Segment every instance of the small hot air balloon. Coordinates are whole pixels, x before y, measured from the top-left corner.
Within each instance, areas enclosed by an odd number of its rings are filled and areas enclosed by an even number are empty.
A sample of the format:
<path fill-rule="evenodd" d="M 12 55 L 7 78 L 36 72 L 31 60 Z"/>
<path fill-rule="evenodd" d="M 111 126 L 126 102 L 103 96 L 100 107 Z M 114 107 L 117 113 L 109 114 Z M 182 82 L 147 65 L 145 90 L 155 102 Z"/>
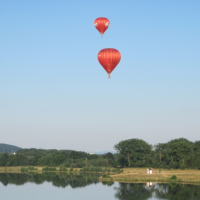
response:
<path fill-rule="evenodd" d="M 105 31 L 106 31 L 110 24 L 109 20 L 107 18 L 101 17 L 96 19 L 95 18 L 94 25 L 96 28 L 100 33 L 101 34 L 103 35 L 101 36 L 102 38 Z"/>
<path fill-rule="evenodd" d="M 97 57 L 99 62 L 106 71 L 108 74 L 110 79 L 110 75 L 111 73 L 118 64 L 120 62 L 121 56 L 120 52 L 118 50 L 111 48 L 105 48 L 107 49 L 103 49 L 99 52 Z"/>

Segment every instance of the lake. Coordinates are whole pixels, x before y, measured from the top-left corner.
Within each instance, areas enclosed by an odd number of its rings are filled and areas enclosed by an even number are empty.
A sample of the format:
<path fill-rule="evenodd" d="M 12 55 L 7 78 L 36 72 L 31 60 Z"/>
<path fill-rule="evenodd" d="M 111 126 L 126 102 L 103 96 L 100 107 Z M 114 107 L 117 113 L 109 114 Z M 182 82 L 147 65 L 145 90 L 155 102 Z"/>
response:
<path fill-rule="evenodd" d="M 57 174 L 53 173 L 37 174 L 10 174 L 0 174 L 0 198 L 3 200 L 46 200 L 44 199 L 53 200 L 64 200 L 68 199 L 73 200 L 162 200 L 200 200 L 200 186 L 193 185 L 175 184 L 139 183 L 111 183 L 99 182 L 98 177 L 100 175 L 90 174 L 79 174 L 75 175 L 71 174 Z"/>

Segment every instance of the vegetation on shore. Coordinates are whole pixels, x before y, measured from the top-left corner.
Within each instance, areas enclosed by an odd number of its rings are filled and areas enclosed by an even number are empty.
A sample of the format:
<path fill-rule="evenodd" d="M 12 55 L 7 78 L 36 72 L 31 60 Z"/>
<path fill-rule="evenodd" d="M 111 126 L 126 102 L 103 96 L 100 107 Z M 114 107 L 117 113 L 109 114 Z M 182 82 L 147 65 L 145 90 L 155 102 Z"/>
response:
<path fill-rule="evenodd" d="M 93 168 L 102 167 L 106 168 L 127 167 L 148 167 L 168 169 L 200 169 L 200 141 L 192 142 L 187 140 L 183 138 L 172 140 L 166 143 L 160 143 L 153 146 L 142 140 L 138 139 L 131 139 L 122 141 L 115 145 L 114 146 L 115 150 L 117 150 L 117 154 L 107 153 L 102 155 L 90 154 L 84 152 L 68 150 L 55 150 L 33 149 L 19 149 L 16 154 L 12 154 L 6 153 L 0 154 L 0 166 L 8 167 L 9 166 L 43 166 L 52 167 L 61 166 L 62 169 L 69 168 Z"/>
<path fill-rule="evenodd" d="M 100 168 L 94 169 L 88 168 L 84 168 L 84 170 L 80 168 L 67 168 L 64 170 L 60 170 L 60 167 L 25 167 L 20 166 L 22 167 L 17 166 L 19 167 L 0 167 L 0 173 L 40 173 L 52 172 L 57 173 L 76 173 L 80 174 L 81 173 L 85 174 L 96 173 L 100 173 L 102 174 L 99 180 L 105 182 L 119 182 L 136 183 L 134 182 L 141 183 L 149 182 L 164 183 L 170 182 L 181 183 L 196 184 L 200 184 L 200 170 L 190 169 L 185 170 L 175 169 L 171 170 L 161 169 L 153 169 L 153 174 L 146 174 L 146 168 L 124 168 L 123 170 L 112 168 Z"/>
<path fill-rule="evenodd" d="M 167 169 L 153 169 L 153 174 L 146 174 L 146 169 L 144 168 L 124 168 L 123 173 L 111 175 L 108 176 L 110 177 L 105 177 L 101 176 L 99 180 L 104 181 L 111 182 L 109 181 L 115 182 L 119 182 L 136 183 L 134 182 L 141 183 L 150 182 L 163 183 L 172 182 L 181 183 L 200 184 L 200 170 L 190 169 L 185 170 L 177 169 L 165 170 Z"/>

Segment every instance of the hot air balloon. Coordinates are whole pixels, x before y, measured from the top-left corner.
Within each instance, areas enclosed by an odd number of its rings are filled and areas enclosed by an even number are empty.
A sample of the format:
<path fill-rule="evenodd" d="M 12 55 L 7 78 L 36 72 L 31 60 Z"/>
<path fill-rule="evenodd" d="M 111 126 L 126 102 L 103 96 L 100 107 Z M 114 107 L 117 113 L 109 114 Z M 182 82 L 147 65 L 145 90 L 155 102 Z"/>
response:
<path fill-rule="evenodd" d="M 110 79 L 110 75 L 111 73 L 118 64 L 120 62 L 121 56 L 120 52 L 118 50 L 111 48 L 105 48 L 107 49 L 103 49 L 99 52 L 97 57 L 99 62 L 106 71 L 108 74 Z"/>
<path fill-rule="evenodd" d="M 103 35 L 101 36 L 102 38 L 105 31 L 106 31 L 110 24 L 109 20 L 107 18 L 101 17 L 96 19 L 95 18 L 94 25 L 96 28 L 100 33 L 101 34 Z"/>

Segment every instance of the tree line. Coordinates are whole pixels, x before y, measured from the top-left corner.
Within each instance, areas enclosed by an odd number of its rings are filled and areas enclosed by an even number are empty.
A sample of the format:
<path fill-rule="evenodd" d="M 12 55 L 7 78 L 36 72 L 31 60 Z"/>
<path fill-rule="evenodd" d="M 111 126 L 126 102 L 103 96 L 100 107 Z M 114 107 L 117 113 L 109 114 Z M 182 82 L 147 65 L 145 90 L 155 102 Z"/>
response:
<path fill-rule="evenodd" d="M 192 142 L 184 138 L 180 138 L 178 139 L 172 140 L 166 143 L 159 143 L 155 145 L 152 145 L 140 139 L 132 139 L 121 141 L 114 146 L 114 149 L 118 152 L 114 154 L 108 153 L 101 155 L 95 154 L 91 155 L 85 152 L 68 150 L 57 150 L 31 149 L 19 149 L 16 154 L 2 153 L 0 155 L 0 166 L 59 166 L 75 168 L 92 167 L 151 167 L 155 168 L 178 169 L 178 168 L 183 169 L 189 168 L 194 169 L 200 168 L 200 141 Z"/>
<path fill-rule="evenodd" d="M 147 167 L 162 168 L 173 169 L 200 168 L 200 141 L 192 142 L 184 138 L 180 138 L 178 139 L 172 140 L 166 143 L 159 143 L 155 145 L 151 145 L 143 140 L 137 139 L 131 139 L 120 142 L 113 147 L 119 152 L 118 157 L 118 161 L 121 166 L 134 167 Z"/>
<path fill-rule="evenodd" d="M 113 154 L 112 153 L 108 153 L 101 155 L 95 155 L 97 154 L 91 155 L 89 154 L 84 152 L 68 150 L 53 150 L 33 149 L 21 149 L 15 154 L 4 153 L 0 154 L 0 166 L 58 166 L 62 165 L 64 167 L 77 168 L 81 168 L 85 166 L 104 167 L 110 167 L 114 165 L 115 158 Z"/>

